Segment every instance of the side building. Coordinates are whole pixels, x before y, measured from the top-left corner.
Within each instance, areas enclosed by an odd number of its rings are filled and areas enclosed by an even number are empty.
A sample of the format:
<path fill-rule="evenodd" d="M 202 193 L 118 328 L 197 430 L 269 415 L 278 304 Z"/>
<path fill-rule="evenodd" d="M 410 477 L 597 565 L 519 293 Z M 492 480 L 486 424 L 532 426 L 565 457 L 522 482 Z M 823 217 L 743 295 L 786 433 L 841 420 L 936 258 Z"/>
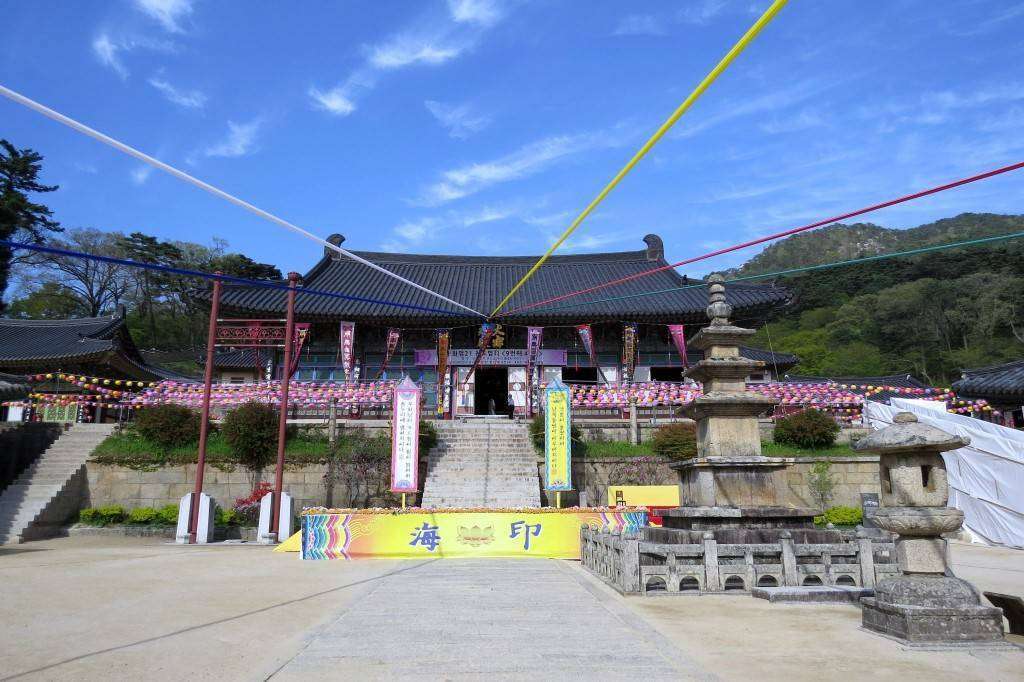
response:
<path fill-rule="evenodd" d="M 52 320 L 34 320 L 0 317 L 0 372 L 24 379 L 27 375 L 54 375 L 31 386 L 31 390 L 52 395 L 79 396 L 84 392 L 79 386 L 59 379 L 58 374 L 152 382 L 165 379 L 190 380 L 158 366 L 146 362 L 133 340 L 126 324 L 124 308 L 111 315 L 98 317 Z M 93 418 L 94 408 L 71 401 L 61 407 L 53 405 L 35 418 L 59 421 L 74 421 L 83 417 Z M 29 417 L 22 407 L 1 407 L 0 420 L 21 421 Z"/>
<path fill-rule="evenodd" d="M 299 292 L 295 320 L 312 325 L 297 362 L 294 379 L 302 381 L 345 381 L 339 332 L 342 323 L 354 323 L 353 354 L 357 371 L 347 377 L 366 381 L 408 374 L 423 387 L 428 408 L 438 405 L 438 335 L 447 331 L 449 348 L 441 397 L 447 414 L 484 414 L 493 409 L 505 413 L 510 399 L 517 413 L 526 411 L 528 327 L 542 328 L 542 343 L 538 359 L 540 380 L 605 385 L 621 383 L 631 371 L 630 382 L 666 381 L 681 382 L 684 362 L 670 334 L 669 325 L 683 325 L 688 338 L 706 323 L 707 288 L 702 281 L 688 280 L 667 265 L 660 236 L 648 234 L 640 251 L 552 256 L 517 293 L 494 322 L 501 326 L 501 347 L 486 351 L 477 370 L 470 376 L 481 334 L 481 319 L 428 294 L 412 288 L 326 248 L 322 257 L 302 278 L 300 287 L 363 299 L 389 300 L 421 307 L 411 308 Z M 537 260 L 537 256 L 504 257 L 356 252 L 359 256 L 480 312 L 489 313 Z M 285 310 L 285 294 L 277 290 L 226 284 L 222 296 L 221 316 L 248 319 L 281 319 Z M 789 303 L 789 292 L 777 286 L 736 283 L 726 287 L 730 301 L 744 326 L 759 326 L 772 311 Z M 769 382 L 797 363 L 795 356 L 745 348 L 743 354 L 766 363 L 765 371 L 749 379 Z M 263 378 L 281 376 L 280 358 L 239 353 L 218 360 L 219 374 L 226 375 L 224 362 L 242 362 Z M 533 305 L 561 294 L 624 279 L 620 284 L 550 304 Z M 582 341 L 579 326 L 587 325 L 592 349 Z M 335 233 L 327 240 L 339 246 L 345 239 Z M 656 268 L 665 268 L 641 278 L 635 276 Z"/>
<path fill-rule="evenodd" d="M 1000 420 L 1003 425 L 1013 428 L 1024 428 L 1024 359 L 981 368 L 962 370 L 962 377 L 951 385 L 957 394 L 966 398 L 984 399 L 996 410 L 1000 412 Z"/>

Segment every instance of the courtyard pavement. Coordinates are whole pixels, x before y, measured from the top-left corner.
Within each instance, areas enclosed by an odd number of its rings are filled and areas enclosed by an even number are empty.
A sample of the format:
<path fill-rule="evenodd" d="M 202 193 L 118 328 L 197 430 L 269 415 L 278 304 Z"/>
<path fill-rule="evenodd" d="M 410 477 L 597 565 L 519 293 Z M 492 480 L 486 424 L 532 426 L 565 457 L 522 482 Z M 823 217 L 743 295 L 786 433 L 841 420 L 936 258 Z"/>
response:
<path fill-rule="evenodd" d="M 64 538 L 0 548 L 0 680 L 193 679 L 242 680 L 276 679 L 386 680 L 401 677 L 430 680 L 583 679 L 602 677 L 650 680 L 718 679 L 797 680 L 845 679 L 1024 680 L 1024 651 L 927 652 L 903 650 L 899 644 L 859 631 L 860 611 L 854 606 L 775 605 L 743 595 L 622 598 L 584 572 L 576 562 L 544 560 L 468 560 L 307 562 L 257 546 L 180 547 L 148 539 Z M 984 589 L 1024 595 L 1024 552 L 955 543 L 952 552 L 956 572 Z"/>

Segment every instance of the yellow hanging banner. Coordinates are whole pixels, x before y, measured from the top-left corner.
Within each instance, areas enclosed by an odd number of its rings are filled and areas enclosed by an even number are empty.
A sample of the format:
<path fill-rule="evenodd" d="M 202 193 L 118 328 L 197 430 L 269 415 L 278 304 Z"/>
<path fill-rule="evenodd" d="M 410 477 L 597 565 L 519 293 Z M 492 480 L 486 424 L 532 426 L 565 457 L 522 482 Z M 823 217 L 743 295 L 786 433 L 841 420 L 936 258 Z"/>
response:
<path fill-rule="evenodd" d="M 545 389 L 545 488 L 549 491 L 568 491 L 572 489 L 571 474 L 571 430 L 570 397 L 568 388 L 557 379 Z"/>

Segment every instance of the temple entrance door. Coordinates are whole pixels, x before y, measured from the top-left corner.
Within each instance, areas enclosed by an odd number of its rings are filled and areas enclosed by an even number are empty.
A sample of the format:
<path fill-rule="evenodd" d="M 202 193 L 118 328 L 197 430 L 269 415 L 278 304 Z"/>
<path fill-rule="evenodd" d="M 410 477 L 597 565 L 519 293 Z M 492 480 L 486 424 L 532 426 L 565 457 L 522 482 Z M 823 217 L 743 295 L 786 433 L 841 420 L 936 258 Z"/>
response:
<path fill-rule="evenodd" d="M 508 367 L 477 367 L 474 378 L 475 388 L 475 415 L 507 415 L 508 386 Z"/>

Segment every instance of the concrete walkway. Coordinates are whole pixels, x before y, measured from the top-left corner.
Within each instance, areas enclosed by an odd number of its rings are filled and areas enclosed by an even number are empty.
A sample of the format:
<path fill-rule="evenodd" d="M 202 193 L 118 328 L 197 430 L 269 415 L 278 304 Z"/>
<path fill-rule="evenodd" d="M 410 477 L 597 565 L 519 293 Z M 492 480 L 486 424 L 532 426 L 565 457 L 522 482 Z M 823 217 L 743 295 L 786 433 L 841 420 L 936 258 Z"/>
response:
<path fill-rule="evenodd" d="M 337 679 L 340 670 L 350 679 L 368 680 L 419 679 L 471 680 L 531 679 L 564 680 L 598 679 L 620 671 L 630 679 L 657 680 L 705 679 L 709 677 L 652 627 L 629 611 L 620 599 L 590 585 L 575 569 L 560 561 L 528 559 L 435 560 L 379 581 L 371 592 L 310 640 L 309 644 L 272 679 Z"/>
<path fill-rule="evenodd" d="M 181 547 L 154 540 L 80 537 L 0 547 L 0 680 L 254 680 L 329 679 L 506 680 L 662 679 L 784 680 L 1024 680 L 1024 652 L 905 651 L 896 643 L 861 631 L 857 606 L 779 606 L 744 595 L 622 598 L 584 572 L 577 562 L 542 560 L 476 560 L 308 562 L 258 546 Z M 954 544 L 952 551 L 955 571 L 981 588 L 1024 595 L 1024 552 Z"/>

